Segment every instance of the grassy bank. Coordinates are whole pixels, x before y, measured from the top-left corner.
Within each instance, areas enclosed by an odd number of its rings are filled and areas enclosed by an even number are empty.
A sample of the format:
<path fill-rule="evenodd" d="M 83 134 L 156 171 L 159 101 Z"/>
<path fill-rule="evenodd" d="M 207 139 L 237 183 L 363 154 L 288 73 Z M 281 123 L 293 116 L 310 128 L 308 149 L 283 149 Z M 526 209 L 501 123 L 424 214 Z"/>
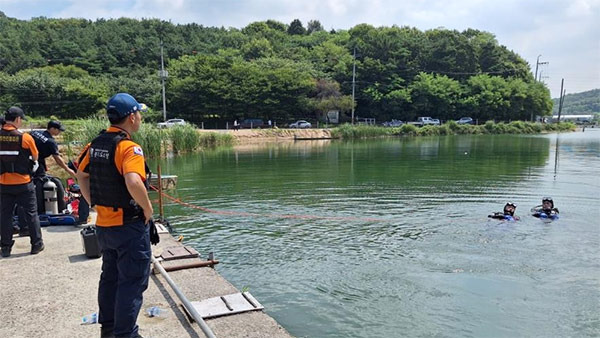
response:
<path fill-rule="evenodd" d="M 422 127 L 406 124 L 394 128 L 375 126 L 345 124 L 331 130 L 332 137 L 348 139 L 359 138 L 368 138 L 388 136 L 423 136 L 446 135 L 471 134 L 535 134 L 544 132 L 563 131 L 572 131 L 576 128 L 575 124 L 568 122 L 564 122 L 552 124 L 547 124 L 518 121 L 514 121 L 509 123 L 488 121 L 482 125 L 459 125 L 454 121 L 450 121 L 442 125 L 438 126 L 429 125 Z"/>
<path fill-rule="evenodd" d="M 176 153 L 182 153 L 195 151 L 204 148 L 212 148 L 222 146 L 232 146 L 235 140 L 232 135 L 219 133 L 207 132 L 199 133 L 196 128 L 191 125 L 176 126 L 166 129 L 159 129 L 155 125 L 147 123 L 142 123 L 139 131 L 133 135 L 133 140 L 141 146 L 147 156 L 151 158 L 156 158 L 162 156 L 168 151 L 172 151 Z M 63 121 L 67 129 L 62 135 L 63 142 L 67 144 L 67 155 L 71 158 L 74 151 L 71 146 L 73 142 L 83 145 L 88 143 L 96 137 L 101 130 L 108 128 L 109 124 L 105 117 L 68 121 Z"/>

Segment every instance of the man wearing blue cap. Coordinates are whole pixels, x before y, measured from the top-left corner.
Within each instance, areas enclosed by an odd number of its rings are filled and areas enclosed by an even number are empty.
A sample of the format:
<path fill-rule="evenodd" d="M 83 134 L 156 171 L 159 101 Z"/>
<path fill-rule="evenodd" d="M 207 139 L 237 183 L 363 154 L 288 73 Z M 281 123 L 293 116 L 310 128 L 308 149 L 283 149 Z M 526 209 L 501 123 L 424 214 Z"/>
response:
<path fill-rule="evenodd" d="M 120 93 L 112 97 L 108 102 L 106 110 L 111 126 L 97 137 L 87 146 L 79 157 L 79 166 L 76 174 L 82 194 L 89 203 L 96 206 L 97 216 L 96 226 L 103 262 L 98 292 L 99 312 L 99 323 L 102 324 L 101 337 L 140 337 L 136 322 L 143 299 L 143 293 L 148 285 L 151 251 L 150 245 L 149 224 L 152 219 L 153 209 L 147 194 L 146 185 L 149 172 L 144 159 L 142 148 L 131 140 L 131 135 L 139 130 L 142 119 L 140 112 L 144 108 L 130 94 Z"/>

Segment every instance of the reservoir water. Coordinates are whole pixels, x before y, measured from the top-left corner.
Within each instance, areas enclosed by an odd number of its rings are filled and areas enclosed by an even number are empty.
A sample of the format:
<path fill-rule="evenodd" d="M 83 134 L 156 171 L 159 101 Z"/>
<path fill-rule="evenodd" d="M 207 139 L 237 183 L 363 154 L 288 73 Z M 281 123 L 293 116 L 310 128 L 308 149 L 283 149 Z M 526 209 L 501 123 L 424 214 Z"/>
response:
<path fill-rule="evenodd" d="M 179 175 L 177 191 L 170 194 L 205 210 L 167 203 L 164 210 L 176 233 L 184 235 L 184 242 L 204 254 L 212 250 L 221 262 L 216 269 L 239 289 L 246 288 L 266 307 L 267 312 L 294 336 L 307 337 L 504 337 L 527 336 L 551 337 L 600 336 L 600 129 L 588 129 L 584 132 L 541 135 L 492 135 L 428 137 L 354 141 L 308 141 L 224 149 L 164 159 L 162 173 Z M 540 204 L 544 196 L 551 196 L 560 212 L 560 220 L 548 223 L 529 216 L 531 208 Z M 500 210 L 508 200 L 517 204 L 518 223 L 491 220 L 486 215 Z"/>

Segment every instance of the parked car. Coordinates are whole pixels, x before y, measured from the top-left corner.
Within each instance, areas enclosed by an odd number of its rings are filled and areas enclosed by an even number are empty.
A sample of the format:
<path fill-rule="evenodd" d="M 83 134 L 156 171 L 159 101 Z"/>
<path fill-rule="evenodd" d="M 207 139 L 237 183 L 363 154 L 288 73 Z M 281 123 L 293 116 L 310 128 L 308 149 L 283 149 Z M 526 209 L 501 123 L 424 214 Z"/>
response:
<path fill-rule="evenodd" d="M 264 128 L 265 126 L 264 121 L 261 119 L 253 118 L 249 118 L 243 120 L 240 125 L 240 128 L 252 129 L 253 128 Z"/>
<path fill-rule="evenodd" d="M 299 120 L 289 125 L 289 128 L 297 128 L 301 129 L 310 128 L 312 127 L 311 123 L 308 122 L 304 120 Z"/>
<path fill-rule="evenodd" d="M 430 117 L 418 117 L 418 120 L 419 124 L 424 125 L 440 125 L 440 123 L 439 119 L 434 119 Z"/>
<path fill-rule="evenodd" d="M 400 120 L 393 119 L 390 121 L 383 122 L 383 124 L 382 125 L 386 127 L 398 127 L 404 124 L 404 122 Z"/>
<path fill-rule="evenodd" d="M 461 117 L 460 119 L 456 121 L 458 125 L 459 124 L 474 124 L 474 120 L 472 118 L 468 117 Z"/>
<path fill-rule="evenodd" d="M 184 125 L 187 123 L 182 119 L 170 119 L 166 121 L 159 123 L 156 125 L 160 128 L 169 128 L 178 125 Z"/>

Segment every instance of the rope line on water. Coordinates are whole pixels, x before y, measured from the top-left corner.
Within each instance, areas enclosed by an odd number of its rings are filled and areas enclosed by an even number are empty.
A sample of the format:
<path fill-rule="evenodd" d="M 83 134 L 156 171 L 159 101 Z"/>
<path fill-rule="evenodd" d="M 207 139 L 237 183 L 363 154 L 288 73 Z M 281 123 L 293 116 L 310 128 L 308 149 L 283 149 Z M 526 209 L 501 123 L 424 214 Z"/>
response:
<path fill-rule="evenodd" d="M 341 217 L 327 216 L 305 215 L 279 214 L 262 214 L 245 212 L 218 210 L 208 208 L 192 204 L 181 200 L 168 194 L 163 191 L 162 195 L 174 202 L 180 205 L 194 209 L 204 211 L 204 212 L 222 215 L 237 216 L 247 216 L 290 219 L 312 219 L 335 220 L 357 221 L 372 222 L 378 222 L 382 221 L 381 219 L 365 217 Z M 150 188 L 158 192 L 158 188 L 150 184 Z"/>

